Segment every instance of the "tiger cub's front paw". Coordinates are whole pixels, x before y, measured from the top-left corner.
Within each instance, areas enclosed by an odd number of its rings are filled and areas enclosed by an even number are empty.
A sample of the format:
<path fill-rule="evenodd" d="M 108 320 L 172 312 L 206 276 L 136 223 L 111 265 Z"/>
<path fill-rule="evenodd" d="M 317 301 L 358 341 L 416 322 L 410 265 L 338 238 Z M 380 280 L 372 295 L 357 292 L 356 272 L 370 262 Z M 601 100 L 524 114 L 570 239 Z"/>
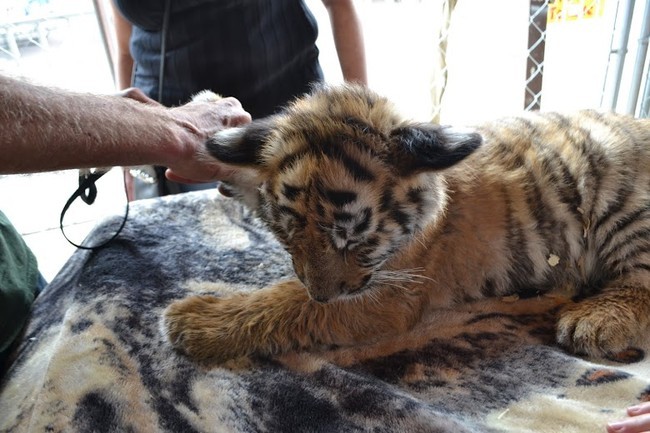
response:
<path fill-rule="evenodd" d="M 220 363 L 232 359 L 251 354 L 253 350 L 253 344 L 238 321 L 237 313 L 238 309 L 233 307 L 239 303 L 230 298 L 223 299 L 211 296 L 193 296 L 172 303 L 163 313 L 162 324 L 163 331 L 173 346 L 195 360 L 210 363 Z"/>
<path fill-rule="evenodd" d="M 641 319 L 646 313 L 644 302 L 636 302 L 632 299 L 613 292 L 614 293 L 589 298 L 566 307 L 560 312 L 557 328 L 557 339 L 560 344 L 574 353 L 585 354 L 592 356 L 603 356 L 615 359 L 633 344 L 637 338 L 645 329 L 647 320 Z"/>

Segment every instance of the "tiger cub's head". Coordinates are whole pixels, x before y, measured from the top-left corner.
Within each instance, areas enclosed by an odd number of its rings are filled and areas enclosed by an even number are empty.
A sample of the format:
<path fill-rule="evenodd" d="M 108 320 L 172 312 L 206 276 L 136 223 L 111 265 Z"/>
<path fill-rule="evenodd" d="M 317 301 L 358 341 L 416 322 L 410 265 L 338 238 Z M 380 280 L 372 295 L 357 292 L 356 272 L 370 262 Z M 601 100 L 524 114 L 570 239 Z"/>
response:
<path fill-rule="evenodd" d="M 221 131 L 208 140 L 207 147 L 210 155 L 237 168 L 228 180 L 235 195 L 258 213 L 292 256 L 294 269 L 314 300 L 323 302 L 356 294 L 388 279 L 389 273 L 381 268 L 426 225 L 440 214 L 445 203 L 444 181 L 436 173 L 457 163 L 475 150 L 481 143 L 480 135 L 429 124 L 412 124 L 401 119 L 388 100 L 363 87 L 345 85 L 337 87 L 321 87 L 293 103 L 280 113 L 245 126 Z"/>

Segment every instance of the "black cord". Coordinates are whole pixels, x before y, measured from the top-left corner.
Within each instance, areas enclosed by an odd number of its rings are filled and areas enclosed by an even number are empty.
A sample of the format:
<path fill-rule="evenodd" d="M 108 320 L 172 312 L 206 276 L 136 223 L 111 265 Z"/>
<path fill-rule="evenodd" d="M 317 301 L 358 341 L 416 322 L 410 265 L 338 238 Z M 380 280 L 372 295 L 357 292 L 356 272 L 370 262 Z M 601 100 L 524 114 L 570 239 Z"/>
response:
<path fill-rule="evenodd" d="M 95 182 L 101 178 L 107 171 L 91 172 L 79 176 L 79 185 L 77 189 L 71 196 L 63 207 L 60 217 L 60 230 L 64 237 L 69 243 L 77 248 L 85 250 L 96 250 L 102 248 L 110 243 L 120 234 L 126 223 L 129 213 L 129 203 L 125 184 L 125 195 L 127 195 L 126 208 L 122 221 L 119 227 L 112 237 L 100 244 L 95 246 L 86 246 L 78 244 L 69 239 L 65 232 L 63 224 L 64 218 L 69 208 L 76 198 L 80 198 L 88 205 L 92 205 L 96 199 L 97 193 Z"/>
<path fill-rule="evenodd" d="M 121 223 L 115 234 L 110 238 L 104 242 L 96 246 L 85 246 L 77 244 L 68 238 L 64 229 L 63 222 L 65 215 L 69 208 L 76 198 L 81 198 L 87 205 L 92 205 L 96 199 L 97 193 L 95 182 L 107 172 L 104 171 L 100 172 L 91 172 L 79 176 L 79 188 L 73 193 L 64 206 L 60 216 L 60 229 L 63 235 L 68 242 L 79 249 L 90 250 L 97 250 L 107 245 L 119 235 L 124 227 L 128 218 L 129 210 L 129 204 L 127 188 L 125 184 L 125 194 L 127 198 L 125 214 Z M 165 6 L 162 25 L 160 62 L 158 92 L 158 102 L 162 103 L 166 49 L 168 29 L 171 10 L 171 0 L 165 0 Z"/>

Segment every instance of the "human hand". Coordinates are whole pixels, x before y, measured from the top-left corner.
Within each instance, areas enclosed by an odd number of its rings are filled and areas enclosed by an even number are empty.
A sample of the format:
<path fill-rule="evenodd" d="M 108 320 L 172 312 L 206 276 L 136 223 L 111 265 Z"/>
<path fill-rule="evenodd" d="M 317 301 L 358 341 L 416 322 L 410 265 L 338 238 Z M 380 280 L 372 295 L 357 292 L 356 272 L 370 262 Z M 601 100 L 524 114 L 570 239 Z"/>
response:
<path fill-rule="evenodd" d="M 166 177 L 170 180 L 185 183 L 198 183 L 225 179 L 234 170 L 210 157 L 205 151 L 205 143 L 209 137 L 221 130 L 250 123 L 252 117 L 242 107 L 237 99 L 229 97 L 216 100 L 196 100 L 184 105 L 170 109 L 173 120 L 180 127 L 177 139 L 183 150 L 181 157 L 167 163 Z"/>
<path fill-rule="evenodd" d="M 624 420 L 610 423 L 607 426 L 607 433 L 637 433 L 650 431 L 650 401 L 645 402 L 628 408 L 627 412 L 630 417 Z"/>
<path fill-rule="evenodd" d="M 153 99 L 147 96 L 141 89 L 135 87 L 131 87 L 122 90 L 117 93 L 117 96 L 128 98 L 142 103 L 154 105 L 161 106 L 161 104 Z"/>

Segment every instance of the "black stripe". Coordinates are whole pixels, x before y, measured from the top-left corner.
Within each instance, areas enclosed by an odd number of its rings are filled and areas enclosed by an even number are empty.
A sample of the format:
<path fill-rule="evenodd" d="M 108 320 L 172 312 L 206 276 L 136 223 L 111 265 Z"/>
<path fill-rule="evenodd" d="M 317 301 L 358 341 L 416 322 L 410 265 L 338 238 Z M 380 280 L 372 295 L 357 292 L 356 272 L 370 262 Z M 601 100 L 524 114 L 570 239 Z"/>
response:
<path fill-rule="evenodd" d="M 380 205 L 380 211 L 387 213 L 393 221 L 399 225 L 405 235 L 411 232 L 408 227 L 411 221 L 410 216 L 402 210 L 400 204 L 394 198 L 394 196 L 391 190 L 385 188 L 382 194 Z"/>
<path fill-rule="evenodd" d="M 421 206 L 424 200 L 422 194 L 422 189 L 418 188 L 413 188 L 413 187 L 408 190 L 407 195 L 408 200 L 415 205 L 419 207 Z"/>
<path fill-rule="evenodd" d="M 502 164 L 507 171 L 515 171 L 520 168 L 525 166 L 525 162 L 521 155 L 514 152 L 511 146 L 507 143 L 500 141 L 495 141 L 499 139 L 497 136 L 491 149 L 491 155 Z"/>
<path fill-rule="evenodd" d="M 341 207 L 347 204 L 354 202 L 357 198 L 357 193 L 350 191 L 343 191 L 326 189 L 324 192 L 324 197 L 332 204 L 338 207 Z"/>
<path fill-rule="evenodd" d="M 532 218 L 535 220 L 537 229 L 541 232 L 543 238 L 546 239 L 551 235 L 555 233 L 557 227 L 555 218 L 553 218 L 552 207 L 547 204 L 538 182 L 531 172 L 527 173 L 527 179 L 524 188 L 525 199 Z"/>
<path fill-rule="evenodd" d="M 402 233 L 406 234 L 410 233 L 409 225 L 411 222 L 410 214 L 409 216 L 408 213 L 404 212 L 398 207 L 395 207 L 390 210 L 389 214 L 392 219 L 399 225 L 402 230 Z"/>
<path fill-rule="evenodd" d="M 297 161 L 309 153 L 306 149 L 302 149 L 302 150 L 295 152 L 285 156 L 280 162 L 278 168 L 278 172 L 283 172 L 292 167 L 296 161 Z"/>
<path fill-rule="evenodd" d="M 411 204 L 415 205 L 415 212 L 418 219 L 422 217 L 424 210 L 423 206 L 424 204 L 423 190 L 419 188 L 410 188 L 407 193 L 407 197 Z"/>
<path fill-rule="evenodd" d="M 508 278 L 513 288 L 517 289 L 517 293 L 523 296 L 533 296 L 538 291 L 530 286 L 530 278 L 534 273 L 534 266 L 531 259 L 527 254 L 527 243 L 521 222 L 516 219 L 512 206 L 512 201 L 507 190 L 502 189 L 502 194 L 506 207 L 506 226 L 508 230 L 506 237 L 507 248 L 511 253 L 510 267 L 508 271 Z"/>
<path fill-rule="evenodd" d="M 279 220 L 281 215 L 289 215 L 296 219 L 295 220 L 297 224 L 304 227 L 306 224 L 306 217 L 288 206 L 280 205 L 276 207 L 277 211 L 276 216 L 277 214 L 277 220 Z"/>
<path fill-rule="evenodd" d="M 365 135 L 372 135 L 384 139 L 388 138 L 380 131 L 376 128 L 365 121 L 356 117 L 348 116 L 341 119 L 343 123 L 350 126 L 359 131 Z M 362 144 L 365 148 L 365 143 L 359 143 Z M 372 150 L 372 148 L 368 147 L 368 150 Z"/>
<path fill-rule="evenodd" d="M 370 248 L 374 249 L 375 248 L 380 244 L 380 238 L 377 236 L 370 236 L 369 238 L 364 241 L 364 246 Z"/>
<path fill-rule="evenodd" d="M 380 211 L 385 212 L 390 210 L 393 206 L 394 200 L 392 190 L 392 185 L 384 187 L 380 201 Z"/>
<path fill-rule="evenodd" d="M 547 149 L 551 156 L 546 157 L 541 160 L 541 165 L 551 182 L 557 189 L 561 202 L 567 205 L 569 212 L 573 214 L 579 221 L 582 221 L 582 216 L 578 210 L 582 203 L 582 198 L 578 192 L 577 187 L 577 181 L 569 169 L 566 163 L 557 152 Z"/>
<path fill-rule="evenodd" d="M 627 254 L 623 257 L 613 260 L 608 266 L 612 271 L 616 272 L 626 268 L 629 263 L 643 254 L 650 252 L 650 243 L 645 243 Z"/>
<path fill-rule="evenodd" d="M 364 241 L 358 251 L 357 260 L 361 265 L 367 267 L 371 267 L 379 263 L 384 259 L 383 256 L 378 257 L 374 259 L 369 258 L 369 255 L 375 253 L 376 249 L 380 244 L 380 237 L 373 235 Z"/>
<path fill-rule="evenodd" d="M 620 218 L 614 223 L 614 227 L 608 231 L 605 238 L 601 244 L 601 251 L 609 249 L 615 249 L 615 246 L 609 245 L 612 241 L 613 237 L 618 234 L 631 224 L 635 222 L 640 218 L 642 214 L 648 211 L 648 207 L 642 207 Z"/>
<path fill-rule="evenodd" d="M 494 280 L 490 278 L 489 278 L 484 281 L 484 282 L 480 290 L 480 292 L 483 296 L 488 297 L 494 297 L 496 294 L 496 286 Z"/>
<path fill-rule="evenodd" d="M 623 269 L 628 272 L 636 271 L 638 270 L 642 270 L 650 272 L 650 264 L 648 263 L 642 262 L 644 263 L 633 264 L 628 266 Z"/>
<path fill-rule="evenodd" d="M 615 244 L 606 245 L 603 249 L 610 250 L 603 259 L 606 263 L 610 261 L 615 254 L 623 247 L 627 245 L 648 239 L 650 239 L 650 227 L 645 226 L 639 228 L 639 230 L 630 233 L 626 233 L 623 239 L 619 241 Z M 628 256 L 629 256 L 637 251 L 635 250 L 628 252 Z M 614 264 L 617 260 L 613 261 Z M 614 265 L 609 265 L 612 267 Z"/>
<path fill-rule="evenodd" d="M 346 154 L 342 152 L 340 158 L 340 160 L 348 171 L 356 181 L 366 182 L 370 182 L 375 180 L 375 176 L 367 169 L 354 159 L 351 158 Z"/>
<path fill-rule="evenodd" d="M 295 201 L 295 200 L 299 194 L 303 191 L 303 189 L 298 187 L 293 186 L 286 183 L 282 183 L 283 190 L 282 188 L 282 193 L 287 199 L 291 201 Z"/>
<path fill-rule="evenodd" d="M 356 160 L 350 157 L 343 149 L 341 145 L 355 141 L 349 137 L 341 136 L 336 138 L 331 137 L 327 140 L 324 140 L 318 147 L 322 154 L 334 160 L 340 161 L 341 163 L 349 173 L 356 181 L 369 182 L 375 180 L 375 176 L 365 167 Z"/>
<path fill-rule="evenodd" d="M 336 211 L 333 214 L 335 221 L 344 223 L 352 221 L 354 217 L 354 215 L 348 212 L 344 212 Z"/>
<path fill-rule="evenodd" d="M 364 232 L 369 228 L 372 215 L 372 208 L 367 207 L 362 210 L 362 218 L 361 222 L 357 223 L 354 229 L 354 235 L 358 235 Z"/>
<path fill-rule="evenodd" d="M 603 153 L 595 148 L 594 143 L 590 140 L 581 143 L 581 148 L 583 155 L 587 155 L 585 159 L 589 167 L 588 168 L 587 173 L 589 173 L 587 180 L 593 182 L 593 186 L 585 188 L 586 190 L 591 192 L 591 202 L 594 204 L 599 196 L 600 198 L 602 182 L 605 170 L 608 167 L 609 163 L 607 159 Z"/>
<path fill-rule="evenodd" d="M 616 192 L 615 198 L 609 202 L 606 209 L 599 217 L 594 225 L 594 231 L 595 231 L 606 225 L 611 219 L 625 207 L 630 197 L 636 191 L 636 186 L 631 182 L 622 185 Z M 610 231 L 610 238 L 612 234 Z"/>

